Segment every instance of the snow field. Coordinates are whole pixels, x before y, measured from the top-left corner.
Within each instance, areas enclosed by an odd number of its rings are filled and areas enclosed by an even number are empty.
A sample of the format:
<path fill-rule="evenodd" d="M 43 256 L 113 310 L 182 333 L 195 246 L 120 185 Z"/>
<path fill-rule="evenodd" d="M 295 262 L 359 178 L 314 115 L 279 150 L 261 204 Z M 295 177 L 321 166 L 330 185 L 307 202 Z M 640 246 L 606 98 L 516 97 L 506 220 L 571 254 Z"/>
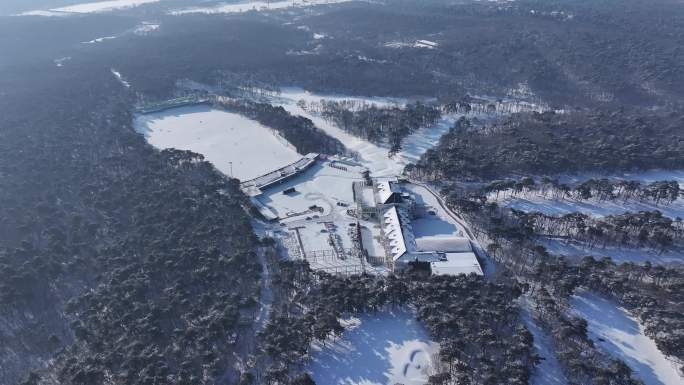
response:
<path fill-rule="evenodd" d="M 458 225 L 440 205 L 436 198 L 423 187 L 418 185 L 405 183 L 407 184 L 402 184 L 402 188 L 410 194 L 418 205 L 425 205 L 425 216 L 412 220 L 411 225 L 417 241 L 421 238 L 428 237 L 467 237 L 460 225 Z M 434 211 L 434 215 L 428 213 L 428 211 Z"/>
<path fill-rule="evenodd" d="M 160 149 L 173 148 L 193 151 L 201 154 L 219 170 L 225 174 L 244 180 L 251 179 L 298 160 L 302 157 L 291 147 L 285 145 L 266 127 L 253 120 L 248 119 L 240 115 L 204 106 L 188 106 L 136 117 L 135 129 L 146 137 L 149 143 Z"/>
<path fill-rule="evenodd" d="M 322 100 L 337 101 L 349 100 L 369 103 L 381 107 L 395 106 L 405 104 L 405 100 L 385 98 L 374 98 L 350 97 L 335 95 L 323 95 L 310 93 L 299 88 L 283 88 L 278 96 L 273 98 L 271 102 L 282 107 L 292 114 L 303 116 L 312 120 L 315 125 L 331 136 L 339 140 L 351 151 L 358 154 L 360 163 L 369 169 L 374 176 L 395 176 L 401 173 L 406 163 L 388 157 L 389 149 L 374 144 L 348 133 L 325 119 L 302 108 L 298 103 L 301 99 L 307 103 L 318 102 Z"/>
<path fill-rule="evenodd" d="M 415 315 L 407 310 L 395 310 L 362 315 L 358 317 L 345 320 L 346 331 L 335 341 L 329 340 L 324 343 L 317 343 L 312 346 L 312 359 L 307 368 L 316 383 L 330 385 L 421 385 L 426 383 L 439 349 L 438 343 L 430 341 L 426 331 L 415 319 Z"/>
<path fill-rule="evenodd" d="M 661 253 L 651 250 L 645 250 L 629 248 L 617 248 L 613 247 L 599 248 L 601 247 L 590 248 L 578 243 L 568 243 L 563 240 L 544 238 L 536 241 L 546 247 L 549 252 L 572 257 L 583 257 L 589 255 L 599 258 L 606 256 L 610 257 L 617 262 L 629 262 L 642 263 L 649 261 L 654 264 L 664 265 L 673 264 L 681 264 L 684 260 L 684 252 L 677 250 L 672 250 Z"/>
<path fill-rule="evenodd" d="M 588 292 L 580 292 L 571 298 L 571 305 L 575 314 L 587 320 L 589 335 L 596 344 L 610 354 L 623 360 L 632 368 L 636 377 L 642 380 L 647 385 L 680 385 L 684 382 L 684 378 L 680 377 L 676 366 L 667 359 L 658 349 L 654 341 L 644 334 L 643 326 L 624 309 L 606 299 Z"/>
<path fill-rule="evenodd" d="M 405 138 L 402 143 L 402 150 L 391 158 L 389 156 L 389 147 L 375 144 L 353 135 L 341 129 L 334 124 L 302 107 L 298 102 L 303 100 L 307 104 L 323 100 L 332 101 L 351 101 L 362 102 L 380 107 L 405 106 L 410 100 L 401 98 L 371 97 L 363 97 L 339 95 L 327 95 L 312 93 L 299 88 L 287 87 L 281 89 L 279 95 L 270 98 L 271 103 L 282 107 L 292 114 L 307 117 L 318 127 L 331 136 L 341 141 L 347 148 L 358 156 L 359 162 L 369 169 L 374 177 L 394 177 L 403 173 L 404 168 L 409 164 L 414 163 L 429 149 L 437 145 L 439 140 L 463 114 L 445 114 L 435 125 L 421 129 Z M 545 108 L 533 104 L 511 100 L 496 101 L 497 110 L 515 112 L 531 110 L 540 111 Z M 487 113 L 471 115 L 483 119 L 487 119 L 498 115 Z"/>
<path fill-rule="evenodd" d="M 146 4 L 159 2 L 161 0 L 111 0 L 105 1 L 84 3 L 78 4 L 46 10 L 38 10 L 25 12 L 20 14 L 22 16 L 58 16 L 72 13 L 79 14 L 97 13 L 106 12 L 135 7 Z"/>
<path fill-rule="evenodd" d="M 221 14 L 242 13 L 252 11 L 266 11 L 283 9 L 288 8 L 298 8 L 321 5 L 328 4 L 333 4 L 346 2 L 354 0 L 299 0 L 297 1 L 285 0 L 279 1 L 251 1 L 235 3 L 230 4 L 226 3 L 217 6 L 203 7 L 192 7 L 179 9 L 171 11 L 170 14 L 175 15 L 180 15 L 193 13 L 216 14 Z"/>

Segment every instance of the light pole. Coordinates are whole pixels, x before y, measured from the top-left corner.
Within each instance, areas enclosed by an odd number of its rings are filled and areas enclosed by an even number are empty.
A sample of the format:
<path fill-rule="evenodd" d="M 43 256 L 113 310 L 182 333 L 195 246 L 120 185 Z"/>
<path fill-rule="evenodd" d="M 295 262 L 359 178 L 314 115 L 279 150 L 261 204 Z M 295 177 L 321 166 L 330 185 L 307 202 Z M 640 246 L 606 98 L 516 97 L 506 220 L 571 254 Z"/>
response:
<path fill-rule="evenodd" d="M 233 162 L 228 162 L 230 166 L 230 177 L 233 178 Z"/>

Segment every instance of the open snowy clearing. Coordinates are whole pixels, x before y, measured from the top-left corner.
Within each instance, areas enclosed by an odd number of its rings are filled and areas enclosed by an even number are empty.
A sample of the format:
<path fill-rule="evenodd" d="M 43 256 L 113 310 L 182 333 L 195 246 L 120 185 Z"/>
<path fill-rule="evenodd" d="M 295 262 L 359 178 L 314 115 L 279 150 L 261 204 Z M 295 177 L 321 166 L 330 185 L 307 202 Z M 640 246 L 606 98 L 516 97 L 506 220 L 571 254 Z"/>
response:
<path fill-rule="evenodd" d="M 661 253 L 651 250 L 608 247 L 604 248 L 598 247 L 593 248 L 585 247 L 583 244 L 571 243 L 556 239 L 544 238 L 537 241 L 541 244 L 546 247 L 549 252 L 570 257 L 582 257 L 590 255 L 599 258 L 606 256 L 611 258 L 617 262 L 629 262 L 642 263 L 649 261 L 654 264 L 664 265 L 673 264 L 681 264 L 684 260 L 684 253 L 678 250 L 672 250 Z"/>
<path fill-rule="evenodd" d="M 279 137 L 270 129 L 253 120 L 248 119 L 240 115 L 204 106 L 191 106 L 172 109 L 137 117 L 135 124 L 136 130 L 144 135 L 150 144 L 160 149 L 173 148 L 193 151 L 201 154 L 219 170 L 242 180 L 254 178 L 302 158 L 291 145 Z"/>
<path fill-rule="evenodd" d="M 580 201 L 568 198 L 562 199 L 558 199 L 548 198 L 532 193 L 516 197 L 509 196 L 504 198 L 495 199 L 495 194 L 492 193 L 488 198 L 499 203 L 500 206 L 508 207 L 527 212 L 541 212 L 550 215 L 562 215 L 575 212 L 580 212 L 588 215 L 597 216 L 603 216 L 617 214 L 621 214 L 625 212 L 652 211 L 659 210 L 665 215 L 672 218 L 680 217 L 684 217 L 684 199 L 679 199 L 671 204 L 661 204 L 657 205 L 647 201 L 642 202 L 634 200 L 624 201 L 619 200 L 613 201 L 600 201 L 593 199 Z"/>
<path fill-rule="evenodd" d="M 411 312 L 404 310 L 395 310 L 363 315 L 346 321 L 347 330 L 335 341 L 328 340 L 325 344 L 314 344 L 312 351 L 312 360 L 307 367 L 316 383 L 330 385 L 421 385 L 426 383 L 432 368 L 433 357 L 439 352 L 438 344 L 430 341 L 426 331 L 416 320 Z"/>
<path fill-rule="evenodd" d="M 412 220 L 411 225 L 417 241 L 425 237 L 435 238 L 444 237 L 467 237 L 460 225 L 453 220 L 449 215 L 441 206 L 435 197 L 431 194 L 423 187 L 419 185 L 404 183 L 406 184 L 402 184 L 403 189 L 411 195 L 417 204 L 424 206 L 425 210 L 424 216 L 420 218 Z"/>
<path fill-rule="evenodd" d="M 453 124 L 462 115 L 452 114 L 446 115 L 434 126 L 422 129 L 406 138 L 403 142 L 402 150 L 392 158 L 389 157 L 389 147 L 377 145 L 348 133 L 327 120 L 304 109 L 298 102 L 302 100 L 308 103 L 324 100 L 333 101 L 355 101 L 368 103 L 380 107 L 390 107 L 406 105 L 407 100 L 392 98 L 368 97 L 355 97 L 336 95 L 324 95 L 311 93 L 298 88 L 283 88 L 278 96 L 273 98 L 272 103 L 281 106 L 294 115 L 300 115 L 311 119 L 315 125 L 324 131 L 329 135 L 338 139 L 351 151 L 357 154 L 361 163 L 370 170 L 375 177 L 391 177 L 401 174 L 405 166 L 416 161 L 424 152 L 436 145 L 439 139 Z"/>
<path fill-rule="evenodd" d="M 402 174 L 404 169 L 408 164 L 415 163 L 427 150 L 436 146 L 441 138 L 463 114 L 454 113 L 446 114 L 433 126 L 423 128 L 406 137 L 402 142 L 402 151 L 389 158 L 389 146 L 375 144 L 347 132 L 338 127 L 333 123 L 307 110 L 297 102 L 303 101 L 307 104 L 323 100 L 330 101 L 352 101 L 361 102 L 379 107 L 400 107 L 406 105 L 411 100 L 399 98 L 347 96 L 343 95 L 328 95 L 312 93 L 299 88 L 290 87 L 281 89 L 278 95 L 270 98 L 270 102 L 276 105 L 281 106 L 293 115 L 300 115 L 310 119 L 314 124 L 331 136 L 341 141 L 347 148 L 358 156 L 358 161 L 368 168 L 375 177 L 392 177 Z M 531 110 L 542 111 L 545 107 L 514 100 L 506 100 L 496 101 L 492 100 L 499 112 L 493 113 L 480 113 L 468 115 L 483 120 L 490 119 L 501 114 Z"/>
<path fill-rule="evenodd" d="M 637 377 L 644 381 L 645 385 L 674 385 L 681 384 L 684 379 L 680 377 L 675 366 L 659 351 L 654 341 L 645 335 L 643 328 L 638 321 L 629 315 L 626 311 L 607 299 L 587 292 L 581 292 L 572 297 L 571 304 L 574 312 L 587 320 L 589 334 L 596 344 L 611 354 L 624 360 L 632 369 Z"/>
<path fill-rule="evenodd" d="M 46 10 L 38 10 L 21 13 L 22 16 L 58 16 L 73 13 L 83 14 L 90 13 L 108 12 L 123 9 L 136 7 L 145 4 L 158 2 L 161 0 L 111 0 L 109 1 L 105 1 L 84 3 Z"/>
<path fill-rule="evenodd" d="M 254 1 L 234 3 L 224 3 L 216 6 L 204 7 L 192 7 L 179 9 L 171 11 L 170 14 L 175 15 L 180 15 L 193 13 L 216 14 L 242 13 L 252 11 L 266 11 L 283 9 L 288 8 L 300 8 L 328 4 L 333 4 L 354 1 L 352 0 L 297 0 L 295 1 L 285 0 L 279 1 Z"/>

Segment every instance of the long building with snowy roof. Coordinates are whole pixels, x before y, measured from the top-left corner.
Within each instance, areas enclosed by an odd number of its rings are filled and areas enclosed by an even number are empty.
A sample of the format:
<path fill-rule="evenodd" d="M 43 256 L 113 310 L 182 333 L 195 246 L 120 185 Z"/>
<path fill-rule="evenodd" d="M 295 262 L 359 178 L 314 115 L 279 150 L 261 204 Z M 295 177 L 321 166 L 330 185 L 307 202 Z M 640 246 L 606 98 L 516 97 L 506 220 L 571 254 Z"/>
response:
<path fill-rule="evenodd" d="M 396 267 L 400 267 L 409 263 L 417 261 L 429 263 L 433 274 L 441 275 L 474 274 L 483 275 L 483 271 L 468 239 L 460 237 L 427 237 L 415 238 L 408 214 L 404 209 L 398 206 L 392 206 L 384 211 L 382 215 L 382 224 L 387 246 L 387 253 Z"/>
<path fill-rule="evenodd" d="M 390 181 L 381 181 L 376 184 L 377 194 L 378 199 L 377 202 L 379 205 L 391 204 L 401 203 L 401 189 L 394 183 Z"/>
<path fill-rule="evenodd" d="M 409 251 L 416 251 L 415 243 L 407 214 L 400 208 L 393 206 L 383 212 L 382 219 L 383 230 L 387 244 L 387 250 L 393 262 L 399 261 L 406 256 Z"/>

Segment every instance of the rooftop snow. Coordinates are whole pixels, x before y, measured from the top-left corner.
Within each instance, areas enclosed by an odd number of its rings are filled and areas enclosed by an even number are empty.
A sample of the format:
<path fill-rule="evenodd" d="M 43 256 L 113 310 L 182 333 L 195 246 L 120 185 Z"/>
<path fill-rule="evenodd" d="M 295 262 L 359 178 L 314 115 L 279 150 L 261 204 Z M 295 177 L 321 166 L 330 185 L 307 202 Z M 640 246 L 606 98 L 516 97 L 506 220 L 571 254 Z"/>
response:
<path fill-rule="evenodd" d="M 478 275 L 483 275 L 483 272 L 475 254 L 472 252 L 459 252 L 457 253 L 445 253 L 446 260 L 431 263 L 431 269 L 433 274 L 438 275 L 448 275 L 469 274 L 474 273 Z"/>
<path fill-rule="evenodd" d="M 391 257 L 395 262 L 408 253 L 415 250 L 415 242 L 410 225 L 410 221 L 406 213 L 396 207 L 392 207 L 383 213 L 383 225 L 385 237 L 389 245 Z"/>
<path fill-rule="evenodd" d="M 467 238 L 459 237 L 430 236 L 432 237 L 424 237 L 416 238 L 417 251 L 427 251 L 450 252 L 472 252 L 472 247 L 470 242 Z"/>
<path fill-rule="evenodd" d="M 382 181 L 377 183 L 377 188 L 379 199 L 379 203 L 383 204 L 387 204 L 390 200 L 394 194 L 400 194 L 401 190 L 393 183 L 389 181 Z"/>

